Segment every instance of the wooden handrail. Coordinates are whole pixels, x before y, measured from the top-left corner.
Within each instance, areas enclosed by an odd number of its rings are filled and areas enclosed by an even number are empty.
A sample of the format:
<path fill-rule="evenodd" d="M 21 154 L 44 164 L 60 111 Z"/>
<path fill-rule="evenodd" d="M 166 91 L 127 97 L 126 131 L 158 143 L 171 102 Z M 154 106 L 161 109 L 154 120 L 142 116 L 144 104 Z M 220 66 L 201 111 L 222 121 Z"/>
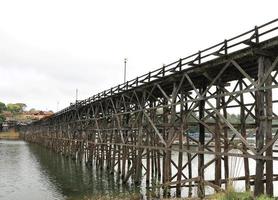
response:
<path fill-rule="evenodd" d="M 194 64 L 194 62 L 198 62 L 195 64 L 201 65 L 209 60 L 203 61 L 204 59 L 213 56 L 211 60 L 215 59 L 215 54 L 221 55 L 220 51 L 224 51 L 224 55 L 227 55 L 229 49 L 236 47 L 240 45 L 245 45 L 242 49 L 246 48 L 246 38 L 243 38 L 253 33 L 253 34 L 250 38 L 249 36 L 250 44 L 252 39 L 256 39 L 254 43 L 262 42 L 260 39 L 261 36 L 271 33 L 276 30 L 278 30 L 278 23 L 276 24 L 274 23 L 278 22 L 278 18 L 264 24 L 260 26 L 255 26 L 255 28 L 219 43 L 186 57 L 180 59 L 162 67 L 148 73 L 135 78 L 131 80 L 116 86 L 92 96 L 84 100 L 82 100 L 54 114 L 55 117 L 69 111 L 76 107 L 78 105 L 86 105 L 92 102 L 97 101 L 103 98 L 107 97 L 108 93 L 111 96 L 140 86 L 145 83 L 153 81 L 165 76 L 169 76 L 169 75 L 191 68 L 190 64 Z M 263 28 L 264 29 L 273 24 L 277 25 L 273 28 L 266 29 L 262 32 L 259 31 Z M 208 51 L 215 49 L 215 51 L 210 52 Z M 231 44 L 234 40 L 235 44 Z M 133 83 L 129 85 L 129 83 Z"/>

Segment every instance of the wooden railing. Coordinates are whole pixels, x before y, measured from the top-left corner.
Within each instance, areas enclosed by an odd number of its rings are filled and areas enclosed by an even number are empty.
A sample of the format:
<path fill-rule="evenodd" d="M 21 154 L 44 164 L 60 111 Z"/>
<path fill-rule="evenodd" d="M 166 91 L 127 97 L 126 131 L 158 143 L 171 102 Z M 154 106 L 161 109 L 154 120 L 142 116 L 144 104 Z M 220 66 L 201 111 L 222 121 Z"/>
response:
<path fill-rule="evenodd" d="M 95 101 L 132 89 L 161 78 L 167 76 L 186 70 L 217 58 L 231 53 L 251 46 L 255 46 L 261 42 L 265 41 L 274 37 L 278 35 L 278 19 L 274 20 L 260 26 L 255 26 L 253 29 L 229 39 L 203 50 L 199 51 L 196 53 L 178 60 L 153 71 L 121 84 L 112 88 L 99 93 L 88 98 L 77 102 L 66 108 L 54 114 L 55 117 L 76 108 L 80 106 L 83 106 Z"/>

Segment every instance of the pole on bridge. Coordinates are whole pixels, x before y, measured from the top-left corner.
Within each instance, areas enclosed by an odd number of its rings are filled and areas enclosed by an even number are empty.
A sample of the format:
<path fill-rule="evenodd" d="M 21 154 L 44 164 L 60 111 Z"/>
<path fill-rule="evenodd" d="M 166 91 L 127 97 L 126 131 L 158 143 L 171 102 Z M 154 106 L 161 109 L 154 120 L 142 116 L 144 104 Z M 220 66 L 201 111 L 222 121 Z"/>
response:
<path fill-rule="evenodd" d="M 78 89 L 76 89 L 76 93 L 75 98 L 76 96 L 76 103 L 78 100 Z"/>
<path fill-rule="evenodd" d="M 124 83 L 126 83 L 126 68 L 127 62 L 127 58 L 125 58 L 124 61 Z"/>

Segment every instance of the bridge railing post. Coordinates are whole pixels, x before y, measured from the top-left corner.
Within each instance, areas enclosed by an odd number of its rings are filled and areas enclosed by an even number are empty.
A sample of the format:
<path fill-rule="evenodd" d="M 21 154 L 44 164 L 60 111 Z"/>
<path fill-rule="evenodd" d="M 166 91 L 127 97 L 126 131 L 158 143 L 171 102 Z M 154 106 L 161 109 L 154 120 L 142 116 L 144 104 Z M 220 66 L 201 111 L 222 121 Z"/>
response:
<path fill-rule="evenodd" d="M 228 53 L 228 43 L 226 39 L 224 41 L 224 50 L 226 56 Z"/>
<path fill-rule="evenodd" d="M 259 42 L 259 31 L 257 26 L 256 25 L 254 29 L 255 33 L 255 36 L 256 44 L 260 43 Z"/>

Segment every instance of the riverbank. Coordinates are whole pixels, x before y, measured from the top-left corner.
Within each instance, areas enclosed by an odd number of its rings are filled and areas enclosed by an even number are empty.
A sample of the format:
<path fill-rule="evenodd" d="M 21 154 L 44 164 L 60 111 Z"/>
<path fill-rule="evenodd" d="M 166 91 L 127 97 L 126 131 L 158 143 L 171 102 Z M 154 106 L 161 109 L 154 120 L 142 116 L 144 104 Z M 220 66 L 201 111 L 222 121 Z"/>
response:
<path fill-rule="evenodd" d="M 127 195 L 123 194 L 124 195 L 115 196 L 107 195 L 101 196 L 90 198 L 85 198 L 81 200 L 141 200 L 143 199 L 141 195 L 140 197 L 140 194 L 131 194 Z M 155 197 L 151 198 L 148 199 L 152 200 L 197 200 L 200 198 L 158 198 Z M 212 200 L 211 198 L 210 200 Z"/>
<path fill-rule="evenodd" d="M 253 193 L 249 191 L 243 192 L 236 192 L 232 185 L 224 192 L 216 193 L 206 197 L 202 199 L 207 200 L 274 200 L 278 198 L 271 197 L 265 196 L 267 195 L 262 195 L 258 197 L 254 197 Z M 96 197 L 90 198 L 85 198 L 82 200 L 139 200 L 143 199 L 141 195 L 137 193 L 122 193 L 124 194 L 116 195 L 104 195 Z M 166 198 L 150 197 L 146 199 L 153 200 L 198 200 L 201 199 L 197 197 L 193 198 Z"/>
<path fill-rule="evenodd" d="M 268 196 L 263 196 L 256 198 L 252 197 L 245 193 L 246 194 L 239 194 L 225 195 L 221 195 L 223 194 L 217 195 L 217 194 L 213 196 L 205 198 L 202 199 L 205 200 L 274 200 L 277 198 L 266 197 Z M 119 197 L 105 196 L 93 198 L 86 198 L 82 200 L 139 200 L 144 199 L 139 196 L 138 196 L 134 195 L 136 196 L 124 197 Z M 149 200 L 200 200 L 200 198 L 152 198 Z"/>
<path fill-rule="evenodd" d="M 7 132 L 0 132 L 0 140 L 18 140 L 20 139 L 19 134 L 19 133 L 14 131 L 11 131 Z"/>

